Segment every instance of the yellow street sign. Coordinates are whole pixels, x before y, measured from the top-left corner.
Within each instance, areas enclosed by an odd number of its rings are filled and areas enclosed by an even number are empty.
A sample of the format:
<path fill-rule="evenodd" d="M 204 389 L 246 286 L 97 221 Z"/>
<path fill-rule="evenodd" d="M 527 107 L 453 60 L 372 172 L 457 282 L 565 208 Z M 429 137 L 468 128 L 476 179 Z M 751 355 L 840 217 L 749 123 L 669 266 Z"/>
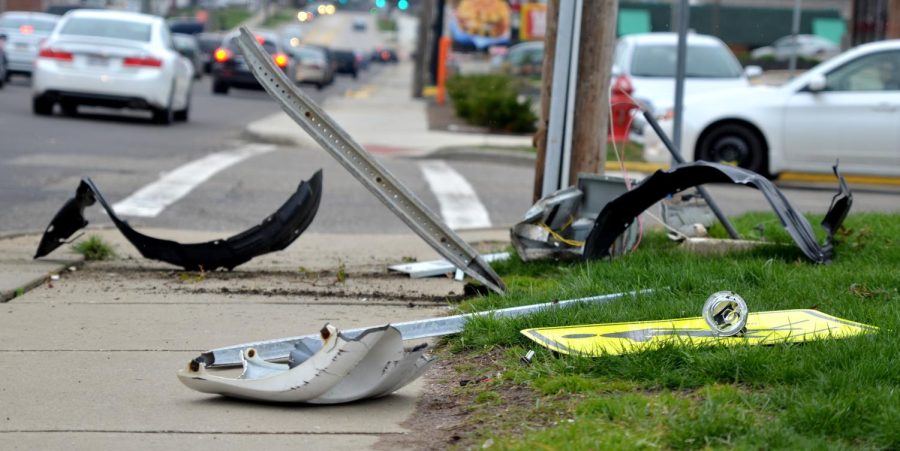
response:
<path fill-rule="evenodd" d="M 877 327 L 838 318 L 813 310 L 786 310 L 749 313 L 745 332 L 742 336 L 716 337 L 702 317 L 664 320 L 527 329 L 520 332 L 539 344 L 555 351 L 566 354 L 580 354 L 590 356 L 615 355 L 638 352 L 672 344 L 693 346 L 710 345 L 765 345 L 833 338 L 842 338 L 877 330 Z"/>

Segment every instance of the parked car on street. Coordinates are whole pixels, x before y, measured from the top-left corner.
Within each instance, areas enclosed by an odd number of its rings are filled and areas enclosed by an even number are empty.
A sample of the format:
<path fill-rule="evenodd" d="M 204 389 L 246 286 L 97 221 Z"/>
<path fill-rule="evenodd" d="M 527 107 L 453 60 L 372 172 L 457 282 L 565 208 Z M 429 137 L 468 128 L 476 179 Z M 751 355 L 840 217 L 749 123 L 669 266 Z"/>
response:
<path fill-rule="evenodd" d="M 247 65 L 238 45 L 239 33 L 233 32 L 225 36 L 219 48 L 215 50 L 212 72 L 213 79 L 212 92 L 216 94 L 227 94 L 231 87 L 246 88 L 262 88 Z M 290 76 L 296 73 L 294 59 L 290 57 L 280 43 L 278 38 L 275 34 L 267 32 L 257 32 L 256 36 L 261 45 L 272 57 L 275 64 Z"/>
<path fill-rule="evenodd" d="M 290 50 L 297 62 L 295 67 L 294 78 L 297 83 L 309 83 L 313 84 L 319 89 L 334 82 L 334 71 L 332 66 L 329 62 L 327 53 L 322 48 L 311 46 L 301 46 Z"/>
<path fill-rule="evenodd" d="M 51 34 L 60 17 L 52 14 L 29 12 L 8 12 L 0 15 L 0 34 L 6 35 L 5 51 L 7 62 L 7 72 L 5 80 L 12 74 L 31 75 L 41 42 Z"/>
<path fill-rule="evenodd" d="M 32 81 L 33 113 L 39 115 L 51 115 L 57 102 L 65 114 L 75 114 L 80 105 L 152 110 L 154 121 L 163 124 L 188 120 L 193 72 L 190 62 L 175 50 L 170 32 L 162 18 L 150 15 L 104 10 L 75 10 L 65 15 L 39 50 Z"/>
<path fill-rule="evenodd" d="M 177 33 L 173 33 L 172 36 L 175 49 L 183 56 L 189 60 L 192 64 L 194 71 L 193 75 L 194 79 L 199 79 L 203 73 L 203 68 L 202 53 L 199 47 L 199 45 L 194 35 Z"/>
<path fill-rule="evenodd" d="M 495 69 L 501 72 L 516 76 L 532 77 L 535 76 L 540 77 L 541 75 L 544 53 L 544 41 L 531 41 L 529 42 L 523 42 L 509 47 L 505 54 L 495 59 L 492 63 Z"/>
<path fill-rule="evenodd" d="M 789 59 L 796 49 L 797 57 L 801 58 L 822 61 L 826 60 L 840 53 L 840 47 L 836 44 L 824 38 L 814 35 L 797 35 L 795 40 L 794 36 L 786 36 L 778 39 L 770 46 L 761 47 L 756 49 L 751 52 L 751 58 L 756 59 L 772 58 L 777 61 L 784 61 Z"/>
<path fill-rule="evenodd" d="M 359 63 L 357 60 L 355 52 L 351 50 L 332 50 L 332 53 L 337 63 L 336 72 L 340 74 L 346 74 L 350 75 L 354 78 L 358 78 L 359 67 Z"/>
<path fill-rule="evenodd" d="M 685 105 L 681 147 L 684 158 L 733 163 L 762 174 L 773 175 L 786 171 L 828 173 L 838 159 L 843 172 L 872 175 L 900 176 L 900 40 L 889 40 L 862 45 L 824 62 L 782 86 L 776 87 L 762 86 L 737 89 L 688 98 Z M 669 158 L 655 133 L 645 130 L 645 157 L 652 161 Z M 669 119 L 660 122 L 665 132 L 670 133 L 672 124 Z"/>
<path fill-rule="evenodd" d="M 677 58 L 677 33 L 647 33 L 623 36 L 617 44 L 614 57 L 615 74 L 629 77 L 634 89 L 633 96 L 649 104 L 655 112 L 664 111 L 671 108 L 674 102 L 676 62 Z M 689 33 L 687 37 L 687 52 L 685 90 L 685 96 L 714 91 L 740 88 L 749 86 L 748 78 L 761 74 L 761 69 L 753 65 L 743 69 L 735 56 L 721 40 L 712 36 Z"/>

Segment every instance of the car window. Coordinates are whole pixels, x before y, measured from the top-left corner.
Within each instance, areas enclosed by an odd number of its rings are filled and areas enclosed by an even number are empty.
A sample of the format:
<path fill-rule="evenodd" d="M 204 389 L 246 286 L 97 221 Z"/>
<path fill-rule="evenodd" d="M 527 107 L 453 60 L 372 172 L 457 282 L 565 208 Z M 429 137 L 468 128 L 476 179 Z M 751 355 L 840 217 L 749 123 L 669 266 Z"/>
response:
<path fill-rule="evenodd" d="M 161 35 L 162 41 L 166 47 L 173 50 L 177 48 L 173 40 L 173 36 L 169 29 L 165 27 L 161 27 Z"/>
<path fill-rule="evenodd" d="M 25 16 L 2 16 L 0 19 L 0 28 L 16 29 L 20 29 L 23 27 L 31 27 L 31 31 L 48 32 L 52 31 L 57 22 L 56 20 L 38 19 L 32 18 Z"/>
<path fill-rule="evenodd" d="M 826 75 L 826 90 L 831 91 L 900 91 L 900 52 L 893 52 L 881 52 L 861 57 L 849 62 Z"/>
<path fill-rule="evenodd" d="M 63 26 L 59 33 L 63 35 L 89 36 L 94 37 L 109 38 L 149 42 L 151 38 L 151 33 L 152 25 L 149 23 L 108 19 L 80 17 L 70 18 Z"/>
<path fill-rule="evenodd" d="M 686 76 L 694 78 L 737 78 L 743 75 L 740 66 L 727 48 L 722 46 L 705 46 L 689 45 L 687 49 Z M 677 46 L 673 44 L 645 44 L 635 46 L 631 66 L 631 75 L 641 77 L 663 77 L 670 78 L 675 76 L 677 53 Z"/>

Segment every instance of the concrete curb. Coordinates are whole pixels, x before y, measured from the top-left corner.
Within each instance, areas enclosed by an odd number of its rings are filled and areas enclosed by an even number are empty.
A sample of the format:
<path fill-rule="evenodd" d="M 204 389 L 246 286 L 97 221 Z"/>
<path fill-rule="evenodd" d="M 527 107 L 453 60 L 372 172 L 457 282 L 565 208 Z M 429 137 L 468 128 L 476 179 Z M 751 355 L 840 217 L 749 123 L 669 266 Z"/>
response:
<path fill-rule="evenodd" d="M 22 282 L 18 282 L 14 284 L 15 288 L 7 288 L 0 290 L 0 303 L 6 303 L 15 298 L 23 295 L 47 282 L 51 274 L 58 274 L 73 266 L 80 269 L 84 266 L 84 258 L 79 259 L 69 261 L 63 260 L 58 262 L 58 264 L 45 273 L 39 276 L 33 276 L 22 274 L 21 277 L 13 276 L 16 280 L 22 280 Z"/>
<path fill-rule="evenodd" d="M 536 159 L 536 154 L 524 151 L 501 149 L 490 149 L 463 147 L 448 147 L 430 151 L 421 155 L 409 156 L 405 158 L 416 159 L 438 159 L 463 161 L 486 162 L 524 166 L 534 166 Z"/>

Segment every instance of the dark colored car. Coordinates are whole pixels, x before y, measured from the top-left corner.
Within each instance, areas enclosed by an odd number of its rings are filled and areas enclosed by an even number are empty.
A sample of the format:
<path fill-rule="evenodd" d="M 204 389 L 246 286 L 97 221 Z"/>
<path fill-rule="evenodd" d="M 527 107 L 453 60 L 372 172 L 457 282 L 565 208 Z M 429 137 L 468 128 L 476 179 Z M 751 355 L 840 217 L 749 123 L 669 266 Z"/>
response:
<path fill-rule="evenodd" d="M 336 72 L 340 74 L 348 74 L 355 78 L 357 78 L 359 70 L 359 66 L 355 52 L 351 50 L 333 50 L 332 53 L 337 64 Z"/>
<path fill-rule="evenodd" d="M 220 47 L 216 49 L 213 56 L 214 60 L 212 70 L 213 81 L 212 92 L 216 94 L 227 94 L 231 87 L 255 89 L 262 88 L 247 65 L 238 45 L 238 33 L 229 33 L 223 40 Z M 271 33 L 256 33 L 257 39 L 263 47 L 272 57 L 275 64 L 287 74 L 292 77 L 295 72 L 293 59 L 282 49 L 276 36 Z"/>
<path fill-rule="evenodd" d="M 6 39 L 6 35 L 0 34 L 0 88 L 2 88 L 6 80 L 8 75 L 4 47 Z"/>
<path fill-rule="evenodd" d="M 203 73 L 203 64 L 201 52 L 198 42 L 194 35 L 178 33 L 172 33 L 172 37 L 175 48 L 179 53 L 190 61 L 194 69 L 194 79 L 199 79 Z"/>
<path fill-rule="evenodd" d="M 209 74 L 212 70 L 212 65 L 214 61 L 214 52 L 221 44 L 223 40 L 222 34 L 218 33 L 201 33 L 196 35 L 195 34 L 201 53 L 201 60 L 203 64 L 203 72 Z"/>
<path fill-rule="evenodd" d="M 83 6 L 48 6 L 45 10 L 46 13 L 61 16 L 71 11 L 81 9 L 103 9 L 103 8 Z"/>
<path fill-rule="evenodd" d="M 398 55 L 393 49 L 383 48 L 376 48 L 372 53 L 371 60 L 375 62 L 384 63 L 395 63 L 399 61 Z"/>
<path fill-rule="evenodd" d="M 205 24 L 192 18 L 179 18 L 168 19 L 167 21 L 169 28 L 172 33 L 188 34 L 193 35 L 198 34 L 203 32 L 205 28 Z"/>

